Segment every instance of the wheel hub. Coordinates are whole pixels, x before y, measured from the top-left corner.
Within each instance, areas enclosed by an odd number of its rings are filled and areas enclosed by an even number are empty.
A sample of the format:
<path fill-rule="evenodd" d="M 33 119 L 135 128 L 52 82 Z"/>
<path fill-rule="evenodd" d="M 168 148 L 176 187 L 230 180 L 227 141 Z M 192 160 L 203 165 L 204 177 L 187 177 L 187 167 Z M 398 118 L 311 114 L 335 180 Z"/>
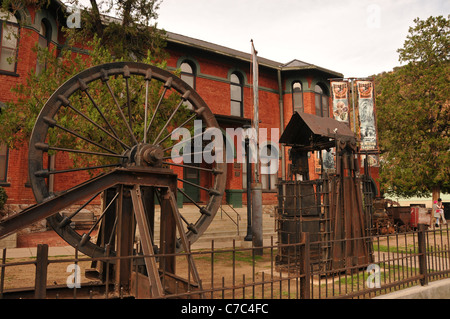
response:
<path fill-rule="evenodd" d="M 162 147 L 159 145 L 141 143 L 135 146 L 130 150 L 125 152 L 126 160 L 125 158 L 124 165 L 126 167 L 132 166 L 147 167 L 162 167 L 164 153 Z"/>

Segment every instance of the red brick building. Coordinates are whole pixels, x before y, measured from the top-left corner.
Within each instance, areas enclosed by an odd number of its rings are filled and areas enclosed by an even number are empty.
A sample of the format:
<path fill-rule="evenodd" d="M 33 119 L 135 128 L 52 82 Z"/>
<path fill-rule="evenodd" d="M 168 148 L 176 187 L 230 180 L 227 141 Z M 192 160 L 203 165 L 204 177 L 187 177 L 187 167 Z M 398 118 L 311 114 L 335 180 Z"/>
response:
<path fill-rule="evenodd" d="M 253 114 L 252 66 L 250 53 L 245 53 L 211 43 L 168 32 L 167 50 L 169 54 L 168 65 L 169 70 L 181 69 L 181 78 L 190 84 L 201 96 L 215 115 L 224 132 L 229 128 L 238 128 L 251 123 Z M 287 63 L 282 63 L 258 57 L 259 65 L 259 111 L 260 127 L 268 130 L 267 141 L 260 141 L 265 145 L 278 145 L 278 139 L 293 114 L 294 110 L 327 117 L 331 116 L 331 103 L 329 79 L 344 77 L 341 73 L 329 70 L 295 59 Z M 11 90 L 16 84 L 25 81 L 28 71 L 40 68 L 33 47 L 38 43 L 43 46 L 60 46 L 65 43 L 60 28 L 65 24 L 64 9 L 58 1 L 53 1 L 49 8 L 36 11 L 33 7 L 20 9 L 16 15 L 8 18 L 3 13 L 1 19 L 6 22 L 1 29 L 2 37 L 0 63 L 0 102 L 4 103 L 15 98 Z M 27 145 L 21 148 L 8 150 L 5 146 L 0 146 L 0 185 L 6 189 L 10 204 L 33 204 L 35 199 L 28 184 Z M 244 165 L 237 160 L 228 164 L 226 195 L 226 200 L 236 205 L 245 200 L 246 171 Z M 279 156 L 279 171 L 275 174 L 261 176 L 264 203 L 274 203 L 276 196 L 275 183 L 277 179 L 286 177 L 289 163 L 287 152 L 281 149 Z M 311 153 L 309 166 L 312 178 L 317 178 L 318 157 Z M 198 180 L 199 176 L 192 172 L 184 171 L 185 179 Z M 195 198 L 201 200 L 189 186 L 185 185 L 185 190 Z M 8 31 L 19 35 L 17 41 L 8 39 Z M 17 55 L 17 62 L 9 65 L 7 57 Z M 271 128 L 279 128 L 279 135 L 271 136 Z"/>

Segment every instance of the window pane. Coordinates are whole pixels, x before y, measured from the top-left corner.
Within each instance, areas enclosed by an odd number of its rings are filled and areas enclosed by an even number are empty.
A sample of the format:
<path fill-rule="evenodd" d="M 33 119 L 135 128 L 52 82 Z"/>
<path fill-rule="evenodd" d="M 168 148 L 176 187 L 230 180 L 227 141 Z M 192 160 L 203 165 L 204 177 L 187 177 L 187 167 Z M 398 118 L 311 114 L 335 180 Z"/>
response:
<path fill-rule="evenodd" d="M 296 111 L 300 113 L 303 112 L 303 100 L 302 93 L 294 93 L 293 98 L 294 111 Z"/>
<path fill-rule="evenodd" d="M 193 88 L 195 89 L 195 76 L 194 71 L 192 67 L 189 63 L 185 62 L 180 65 L 181 73 L 180 78 Z"/>
<path fill-rule="evenodd" d="M 40 36 L 38 40 L 38 46 L 41 48 L 46 48 L 47 46 L 48 41 L 47 40 L 46 38 Z"/>
<path fill-rule="evenodd" d="M 265 190 L 269 189 L 269 176 L 271 175 L 262 174 L 261 177 L 261 182 L 262 186 L 261 184 L 262 189 L 267 189 Z"/>
<path fill-rule="evenodd" d="M 14 72 L 15 66 L 14 60 L 15 56 L 15 49 L 3 48 L 1 49 L 0 64 L 0 69 L 2 70 Z M 12 62 L 11 64 L 8 60 L 9 57 Z"/>
<path fill-rule="evenodd" d="M 11 26 L 13 25 L 5 24 L 7 25 L 3 25 L 2 45 L 2 47 L 6 47 L 15 49 L 17 45 L 18 28 L 15 26 Z"/>
<path fill-rule="evenodd" d="M 7 149 L 6 145 L 2 144 L 4 145 L 0 145 L 0 181 L 6 181 L 6 174 L 7 166 L 6 168 L 7 160 Z"/>
<path fill-rule="evenodd" d="M 181 72 L 186 73 L 193 74 L 193 70 L 189 63 L 182 63 L 180 68 L 181 70 Z"/>
<path fill-rule="evenodd" d="M 46 30 L 47 32 L 47 29 L 45 23 L 41 21 L 41 27 L 40 32 L 39 34 L 45 37 L 47 34 Z"/>
<path fill-rule="evenodd" d="M 316 85 L 315 88 L 315 92 L 318 93 L 322 94 L 323 92 L 322 88 L 318 85 Z"/>
<path fill-rule="evenodd" d="M 329 116 L 328 103 L 328 97 L 324 95 L 322 97 L 322 114 L 323 112 L 322 116 L 327 117 Z"/>
<path fill-rule="evenodd" d="M 277 174 L 275 173 L 270 175 L 270 188 L 271 190 L 275 190 L 276 188 L 277 178 Z"/>
<path fill-rule="evenodd" d="M 230 81 L 233 83 L 239 84 L 240 85 L 241 84 L 240 81 L 239 77 L 235 74 L 231 74 Z"/>
<path fill-rule="evenodd" d="M 235 85 L 231 84 L 233 85 L 230 85 L 231 95 L 231 99 L 237 101 L 241 101 L 242 99 L 242 91 L 240 86 Z"/>
<path fill-rule="evenodd" d="M 300 82 L 294 82 L 292 86 L 293 96 L 293 103 L 294 113 L 295 111 L 299 113 L 303 112 L 303 104 L 302 87 Z"/>
<path fill-rule="evenodd" d="M 315 103 L 316 111 L 316 115 L 321 116 L 322 116 L 321 111 L 321 95 L 316 93 L 315 96 Z"/>
<path fill-rule="evenodd" d="M 193 88 L 194 88 L 194 77 L 192 75 L 182 74 L 181 74 L 180 78 Z"/>
<path fill-rule="evenodd" d="M 231 115 L 238 116 L 242 116 L 241 111 L 241 103 L 236 101 L 231 101 Z"/>

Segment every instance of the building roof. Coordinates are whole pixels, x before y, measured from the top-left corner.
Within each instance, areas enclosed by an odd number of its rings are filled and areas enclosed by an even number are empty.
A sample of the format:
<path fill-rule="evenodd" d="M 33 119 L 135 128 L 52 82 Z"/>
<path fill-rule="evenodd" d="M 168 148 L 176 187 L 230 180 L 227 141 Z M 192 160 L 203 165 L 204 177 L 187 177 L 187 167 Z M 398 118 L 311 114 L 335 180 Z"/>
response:
<path fill-rule="evenodd" d="M 209 42 L 197 39 L 172 32 L 166 31 L 167 39 L 168 42 L 176 43 L 195 48 L 238 59 L 249 63 L 252 59 L 251 54 Z M 318 70 L 327 73 L 336 77 L 344 77 L 341 73 L 323 68 L 312 64 L 295 59 L 285 64 L 258 56 L 258 64 L 273 69 L 284 71 L 293 70 Z"/>
<path fill-rule="evenodd" d="M 176 43 L 200 49 L 222 55 L 242 60 L 246 62 L 250 62 L 252 58 L 250 53 L 244 52 L 220 45 L 190 37 L 165 30 L 168 42 Z M 295 59 L 285 64 L 258 56 L 258 61 L 259 65 L 274 69 L 283 71 L 294 70 L 316 70 L 324 72 L 336 77 L 344 77 L 341 73 L 323 68 L 312 64 Z M 67 6 L 59 0 L 51 0 L 59 6 L 64 10 L 67 10 Z M 107 19 L 119 21 L 119 19 L 112 17 L 105 17 Z"/>
<path fill-rule="evenodd" d="M 311 114 L 294 112 L 294 113 L 279 140 L 280 143 L 289 146 L 295 146 L 307 151 L 325 149 L 334 147 L 336 138 L 342 141 L 356 140 L 355 135 L 345 122 L 340 122 L 334 119 L 326 117 L 321 117 Z"/>
<path fill-rule="evenodd" d="M 240 59 L 246 61 L 251 61 L 251 54 L 236 50 L 223 46 L 209 42 L 178 34 L 172 32 L 166 31 L 167 41 L 197 48 L 204 49 L 204 50 L 231 57 Z M 271 60 L 264 58 L 258 56 L 259 63 L 269 67 L 275 68 L 280 67 L 281 63 Z"/>

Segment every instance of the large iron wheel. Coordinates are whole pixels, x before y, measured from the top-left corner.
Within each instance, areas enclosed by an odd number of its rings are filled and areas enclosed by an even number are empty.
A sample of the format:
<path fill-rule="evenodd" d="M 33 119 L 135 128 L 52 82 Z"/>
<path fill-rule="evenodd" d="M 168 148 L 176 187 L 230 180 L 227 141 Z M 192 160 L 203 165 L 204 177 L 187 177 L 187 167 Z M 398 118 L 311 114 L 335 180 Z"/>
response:
<path fill-rule="evenodd" d="M 182 216 L 187 238 L 192 244 L 202 235 L 214 217 L 219 207 L 225 187 L 226 165 L 223 160 L 195 165 L 183 162 L 173 163 L 172 150 L 175 142 L 171 140 L 171 133 L 180 128 L 190 128 L 195 119 L 201 119 L 205 128 L 219 128 L 212 112 L 200 96 L 187 84 L 172 73 L 146 64 L 130 62 L 118 62 L 96 66 L 82 72 L 70 79 L 57 89 L 44 106 L 35 123 L 29 146 L 29 176 L 33 192 L 38 204 L 48 200 L 103 174 L 116 170 L 138 169 L 150 171 L 156 169 L 171 168 L 177 173 L 186 168 L 199 170 L 207 184 L 191 184 L 202 192 L 204 201 L 201 205 L 184 193 L 180 186 L 187 182 L 178 176 L 178 191 L 194 203 L 199 213 L 193 221 Z M 92 194 L 80 203 L 67 215 L 57 213 L 47 219 L 52 228 L 67 242 L 89 256 L 98 257 L 106 254 L 105 246 L 91 238 L 92 231 L 107 218 L 114 220 L 107 208 L 118 200 L 118 196 L 126 196 L 122 191 L 107 197 L 106 190 L 102 193 Z M 83 207 L 101 199 L 103 200 L 102 213 L 97 221 L 87 232 L 73 229 L 71 222 Z M 159 194 L 155 187 L 156 203 Z M 57 186 L 53 190 L 49 189 L 52 185 Z"/>

